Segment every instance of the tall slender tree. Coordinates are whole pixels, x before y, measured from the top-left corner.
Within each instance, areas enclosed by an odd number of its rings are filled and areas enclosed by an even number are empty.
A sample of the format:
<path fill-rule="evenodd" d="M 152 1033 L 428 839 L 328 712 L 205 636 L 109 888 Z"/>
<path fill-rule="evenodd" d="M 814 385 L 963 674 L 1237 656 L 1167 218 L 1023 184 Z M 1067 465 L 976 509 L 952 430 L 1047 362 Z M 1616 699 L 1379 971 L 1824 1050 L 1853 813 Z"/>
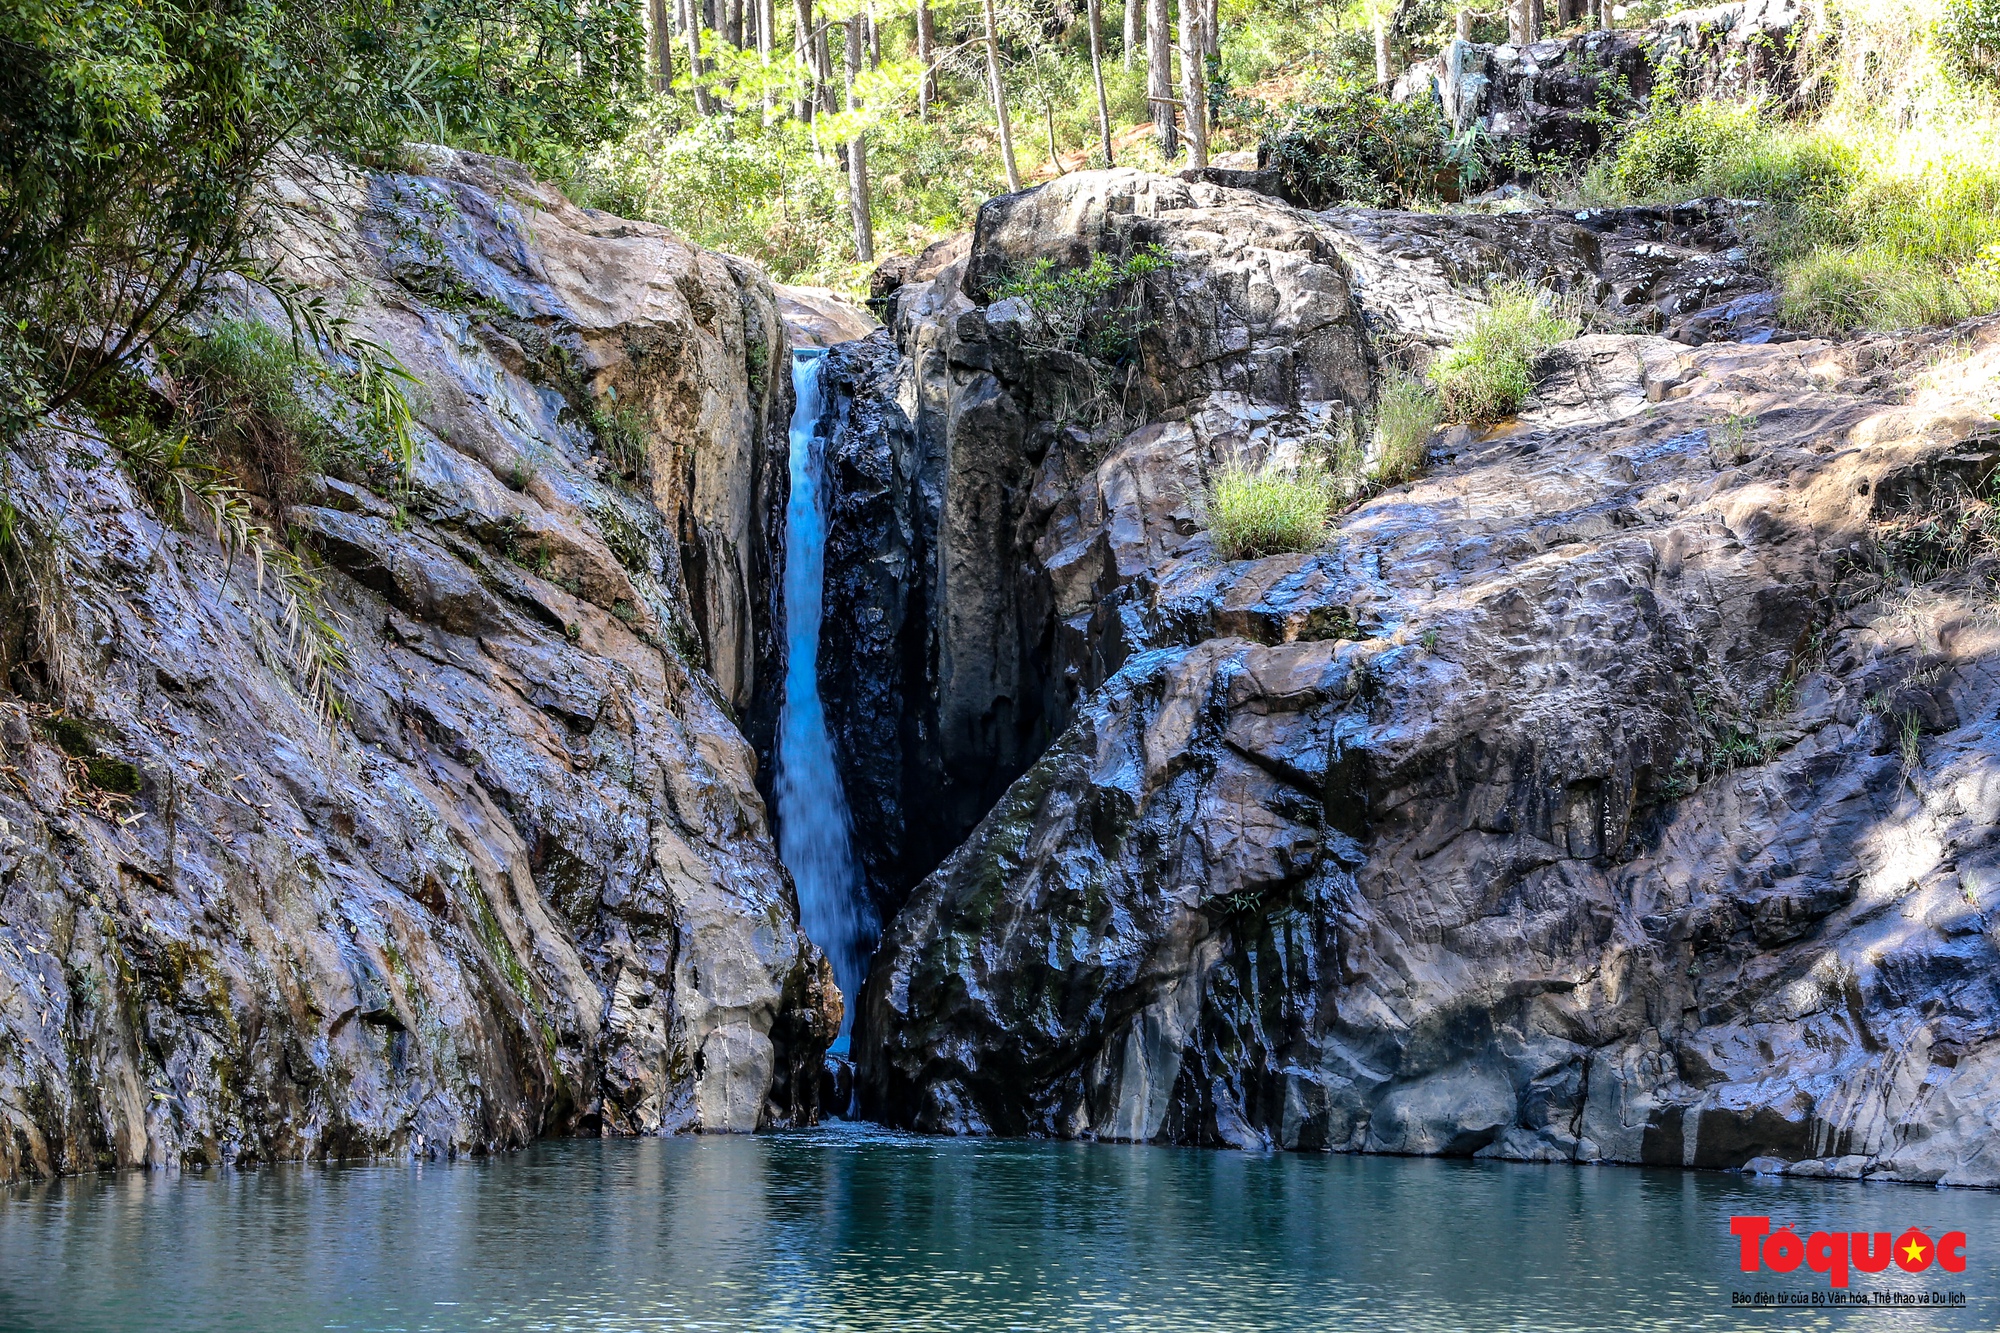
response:
<path fill-rule="evenodd" d="M 664 93 L 671 88 L 673 76 L 673 45 L 674 37 L 672 21 L 667 0 L 649 0 L 650 33 L 654 66 L 654 85 L 657 92 Z"/>
<path fill-rule="evenodd" d="M 831 54 L 831 20 L 823 20 L 817 28 L 813 48 L 815 60 L 815 77 L 817 83 L 820 111 L 829 115 L 835 112 L 833 68 Z"/>
<path fill-rule="evenodd" d="M 760 63 L 766 77 L 762 99 L 762 118 L 764 126 L 769 127 L 776 123 L 776 95 L 770 85 L 769 73 L 775 49 L 775 35 L 776 25 L 775 0 L 755 0 L 758 14 L 757 35 L 757 47 Z"/>
<path fill-rule="evenodd" d="M 813 0 L 794 0 L 794 52 L 799 63 L 802 79 L 799 93 L 794 102 L 793 117 L 802 122 L 811 120 L 818 102 L 817 85 L 818 68 L 814 52 Z"/>
<path fill-rule="evenodd" d="M 1102 145 L 1102 164 L 1107 170 L 1114 165 L 1111 123 L 1103 68 L 1101 0 L 1087 0 L 1086 20 L 1088 24 L 1091 60 Z"/>
<path fill-rule="evenodd" d="M 918 91 L 918 112 L 920 120 L 928 120 L 931 107 L 937 99 L 937 89 L 935 65 L 935 41 L 933 17 L 929 0 L 917 0 L 915 20 L 916 27 L 917 58 L 921 67 Z"/>
<path fill-rule="evenodd" d="M 1146 0 L 1147 95 L 1162 158 L 1171 161 L 1178 153 L 1178 138 L 1174 115 L 1175 105 L 1172 75 L 1172 42 L 1169 23 L 1169 0 Z"/>
<path fill-rule="evenodd" d="M 1139 15 L 1141 7 L 1141 0 L 1123 0 L 1121 66 L 1125 71 L 1131 71 L 1135 66 L 1135 61 L 1140 41 Z"/>
<path fill-rule="evenodd" d="M 872 262 L 874 255 L 872 224 L 872 204 L 867 162 L 866 133 L 859 127 L 858 122 L 846 144 L 849 178 L 849 203 L 853 224 L 856 254 L 858 262 Z M 865 13 L 857 10 L 847 21 L 845 47 L 845 104 L 850 116 L 862 109 L 857 89 L 863 51 L 868 42 L 868 19 Z"/>
<path fill-rule="evenodd" d="M 1201 0 L 1179 0 L 1180 42 L 1183 92 L 1189 151 L 1189 166 L 1202 169 L 1208 165 L 1207 140 L 1207 99 L 1205 69 L 1205 39 L 1203 35 L 1203 5 Z"/>
<path fill-rule="evenodd" d="M 702 10 L 698 0 L 680 0 L 681 13 L 688 49 L 690 78 L 697 112 L 704 117 L 712 115 L 715 109 L 704 81 L 705 72 L 701 54 L 702 28 L 701 20 Z"/>
<path fill-rule="evenodd" d="M 999 55 L 997 18 L 994 0 L 983 0 L 984 44 L 989 86 L 995 112 L 999 140 L 1009 193 L 1018 193 L 1022 187 L 1015 157 L 1006 92 Z"/>

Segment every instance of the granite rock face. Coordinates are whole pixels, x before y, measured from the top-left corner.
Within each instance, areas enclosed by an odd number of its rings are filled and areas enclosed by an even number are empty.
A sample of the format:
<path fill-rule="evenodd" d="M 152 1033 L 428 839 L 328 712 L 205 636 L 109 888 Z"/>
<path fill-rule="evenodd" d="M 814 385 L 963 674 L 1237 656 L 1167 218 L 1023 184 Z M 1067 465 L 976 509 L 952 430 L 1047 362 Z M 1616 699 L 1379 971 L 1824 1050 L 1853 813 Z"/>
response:
<path fill-rule="evenodd" d="M 1737 229 L 1737 214 L 1756 206 L 1711 199 L 1670 206 L 1549 210 L 1491 215 L 1340 209 L 1320 214 L 1351 271 L 1353 286 L 1370 332 L 1391 347 L 1446 346 L 1468 328 L 1486 289 L 1501 280 L 1515 280 L 1562 294 L 1595 326 L 1619 331 L 1656 333 L 1693 346 L 1712 340 L 1759 342 L 1791 336 L 1778 327 L 1776 297 L 1768 277 Z"/>
<path fill-rule="evenodd" d="M 1409 67 L 1391 90 L 1396 101 L 1434 97 L 1453 132 L 1481 131 L 1495 145 L 1495 160 L 1578 161 L 1605 147 L 1619 123 L 1642 112 L 1659 84 L 1668 79 L 1688 98 L 1738 100 L 1759 97 L 1776 107 L 1797 111 L 1812 105 L 1823 93 L 1811 55 L 1827 33 L 1805 0 L 1735 0 L 1725 4 L 1679 12 L 1643 28 L 1595 31 L 1524 45 L 1451 42 L 1435 56 Z"/>
<path fill-rule="evenodd" d="M 422 172 L 281 188 L 287 274 L 334 297 L 362 333 L 393 349 L 418 380 L 417 464 L 406 487 L 310 479 L 284 515 L 298 547 L 312 554 L 348 655 L 332 680 L 342 716 L 321 725 L 287 647 L 279 585 L 220 548 L 192 505 L 184 515 L 147 494 L 85 423 L 21 440 L 8 462 L 27 537 L 9 567 L 5 783 L 0 788 L 0 1176 L 110 1167 L 499 1150 L 545 1133 L 734 1130 L 810 1118 L 839 1003 L 822 956 L 802 937 L 737 717 L 754 714 L 777 642 L 770 599 L 784 491 L 789 349 L 767 279 L 656 228 L 577 210 L 506 163 L 436 150 Z M 254 290 L 244 310 L 276 317 Z"/>
<path fill-rule="evenodd" d="M 889 676 L 829 636 L 821 660 L 855 664 L 852 682 L 825 680 L 825 688 L 906 700 L 900 724 L 869 708 L 852 711 L 849 797 L 857 813 L 881 808 L 899 771 L 901 820 L 874 854 L 901 860 L 895 888 L 877 898 L 885 913 L 967 833 L 1129 651 L 1130 587 L 1196 526 L 1191 502 L 1216 462 L 1294 462 L 1356 424 L 1371 403 L 1384 356 L 1417 366 L 1469 329 L 1490 284 L 1519 279 L 1564 292 L 1599 325 L 1665 331 L 1691 343 L 1726 335 L 1772 337 L 1748 309 L 1768 310 L 1768 283 L 1734 235 L 1730 206 L 1708 201 L 1684 206 L 1484 217 L 1342 209 L 1312 214 L 1251 192 L 1130 171 L 1086 172 L 984 206 L 973 236 L 877 276 L 897 346 L 879 335 L 838 352 L 827 373 L 855 386 L 830 407 L 831 458 L 863 445 L 877 461 L 830 517 L 832 596 L 900 636 Z M 1097 254 L 1130 255 L 1150 245 L 1173 260 L 1117 297 L 1136 331 L 1109 362 L 1050 348 L 1023 301 L 993 296 L 1038 258 L 1074 270 Z M 891 563 L 903 570 L 900 592 L 882 577 Z M 1150 526 L 1123 521 L 1136 507 Z"/>
<path fill-rule="evenodd" d="M 1129 171 L 1079 173 L 1037 190 L 988 202 L 968 243 L 943 245 L 877 280 L 896 337 L 847 345 L 877 370 L 828 372 L 874 389 L 845 394 L 833 407 L 831 458 L 846 459 L 846 438 L 867 439 L 875 461 L 851 504 L 830 516 L 830 542 L 866 565 L 852 575 L 831 551 L 829 597 L 870 604 L 903 636 L 894 654 L 858 658 L 856 683 L 823 682 L 831 690 L 895 691 L 910 709 L 900 734 L 855 714 L 856 748 L 892 744 L 900 753 L 860 760 L 878 788 L 899 768 L 903 870 L 885 908 L 956 845 L 1068 721 L 1073 702 L 1108 673 L 1094 645 L 1118 616 L 1113 556 L 1074 514 L 1073 493 L 1136 425 L 1171 419 L 1174 440 L 1204 429 L 1264 440 L 1267 418 L 1303 424 L 1345 420 L 1372 395 L 1372 355 L 1335 234 L 1307 214 L 1254 194 Z M 1124 344 L 1109 365 L 1040 344 L 1021 300 L 991 300 L 995 287 L 1039 257 L 1075 265 L 1102 251 L 1125 257 L 1151 245 L 1172 254 L 1173 266 L 1129 284 Z M 859 822 L 886 803 L 850 773 L 849 791 Z M 892 683 L 875 687 L 864 660 L 897 662 Z M 880 575 L 909 556 L 899 595 Z M 1114 468 L 1102 481 L 1115 488 L 1128 484 Z M 1184 510 L 1183 494 L 1156 497 Z M 845 648 L 828 639 L 823 661 Z"/>
<path fill-rule="evenodd" d="M 1732 1166 L 1767 1157 L 1802 1172 L 1994 1184 L 1996 1021 L 1994 722 L 2000 703 L 2000 628 L 1986 583 L 2000 568 L 1988 491 L 2000 450 L 1991 415 L 2000 327 L 1981 323 L 1944 339 L 1689 345 L 1648 334 L 1591 333 L 1550 355 L 1534 409 L 1502 430 L 1444 436 L 1431 474 L 1360 504 L 1321 551 L 1227 563 L 1209 550 L 1188 495 L 1218 465 L 1295 457 L 1369 393 L 1330 374 L 1324 399 L 1171 349 L 1227 339 L 1251 282 L 1199 269 L 1215 304 L 1187 329 L 1165 305 L 1131 376 L 1151 389 L 1144 422 L 1104 439 L 1044 414 L 1054 388 L 1015 373 L 1008 312 L 979 304 L 982 276 L 1034 243 L 998 240 L 1030 216 L 1049 255 L 1128 225 L 1172 248 L 1191 236 L 1280 236 L 1321 329 L 1349 330 L 1371 313 L 1365 272 L 1341 253 L 1348 227 L 1237 194 L 1172 196 L 1078 175 L 979 229 L 964 269 L 893 293 L 918 452 L 942 442 L 942 509 L 1006 576 L 1010 609 L 1045 607 L 1047 637 L 981 609 L 1047 656 L 1049 743 L 892 922 L 863 997 L 857 1075 L 862 1107 L 892 1122 L 948 1133 L 1026 1133 L 1181 1143 Z M 994 698 L 988 675 L 968 700 L 964 675 L 939 679 L 941 711 Z M 1291 277 L 1257 310 L 1287 311 Z M 953 509 L 969 479 L 984 507 Z M 1449 309 L 1418 340 L 1449 336 Z M 939 551 L 942 601 L 956 571 Z"/>

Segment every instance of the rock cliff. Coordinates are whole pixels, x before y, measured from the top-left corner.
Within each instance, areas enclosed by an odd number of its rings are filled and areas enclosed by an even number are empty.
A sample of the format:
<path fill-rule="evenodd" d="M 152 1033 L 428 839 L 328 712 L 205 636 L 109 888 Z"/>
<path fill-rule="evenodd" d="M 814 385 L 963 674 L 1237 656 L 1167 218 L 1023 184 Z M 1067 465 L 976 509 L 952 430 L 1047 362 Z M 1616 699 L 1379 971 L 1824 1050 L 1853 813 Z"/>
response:
<path fill-rule="evenodd" d="M 1617 124 L 1642 110 L 1662 83 L 1690 98 L 1759 99 L 1794 113 L 1812 106 L 1826 91 L 1816 55 L 1830 34 L 1824 11 L 1799 0 L 1735 0 L 1724 4 L 1677 12 L 1644 28 L 1594 31 L 1522 45 L 1451 42 L 1435 56 L 1408 67 L 1391 91 L 1398 101 L 1434 97 L 1454 132 L 1479 131 L 1495 148 L 1494 158 L 1529 176 L 1547 164 L 1579 161 L 1607 145 Z"/>
<path fill-rule="evenodd" d="M 1996 1185 L 1996 1119 L 1994 731 L 2000 700 L 1993 412 L 2000 326 L 1972 325 L 1950 338 L 1694 344 L 1641 333 L 1590 333 L 1549 356 L 1534 409 L 1500 431 L 1444 435 L 1429 475 L 1353 507 L 1324 550 L 1230 562 L 1210 552 L 1189 500 L 1216 466 L 1301 456 L 1372 397 L 1371 284 L 1432 225 L 1384 215 L 1307 214 L 1227 189 L 1091 173 L 988 208 L 965 260 L 893 294 L 915 453 L 938 450 L 937 706 L 945 752 L 1019 777 L 892 922 L 865 992 L 856 1059 L 864 1109 L 930 1131 L 1724 1166 Z M 1071 384 L 1023 351 L 1017 312 L 984 298 L 1010 258 L 1116 250 L 1136 238 L 1165 246 L 1178 261 L 1145 289 L 1153 320 L 1124 378 L 1132 414 L 1079 418 Z M 1478 288 L 1439 268 L 1433 344 L 1476 308 Z M 1537 235 L 1479 237 L 1530 264 Z M 1047 748 L 1017 723 L 1032 710 Z"/>
<path fill-rule="evenodd" d="M 756 786 L 752 734 L 774 711 L 774 577 L 784 493 L 789 346 L 768 279 L 655 228 L 577 209 L 505 162 L 428 149 L 414 171 L 282 185 L 276 257 L 289 280 L 320 292 L 415 375 L 417 457 L 408 481 L 380 488 L 310 477 L 282 515 L 295 546 L 319 564 L 323 604 L 347 640 L 335 722 L 322 726 L 288 661 L 283 602 L 246 551 L 228 558 L 196 511 L 147 494 L 94 421 L 23 439 L 5 462 L 19 519 L 10 548 L 0 832 L 0 1177 L 105 1167 L 493 1150 L 548 1133 L 738 1130 L 809 1117 L 839 1003 L 823 958 L 803 937 Z M 245 290 L 244 311 L 279 318 L 264 292 Z"/>

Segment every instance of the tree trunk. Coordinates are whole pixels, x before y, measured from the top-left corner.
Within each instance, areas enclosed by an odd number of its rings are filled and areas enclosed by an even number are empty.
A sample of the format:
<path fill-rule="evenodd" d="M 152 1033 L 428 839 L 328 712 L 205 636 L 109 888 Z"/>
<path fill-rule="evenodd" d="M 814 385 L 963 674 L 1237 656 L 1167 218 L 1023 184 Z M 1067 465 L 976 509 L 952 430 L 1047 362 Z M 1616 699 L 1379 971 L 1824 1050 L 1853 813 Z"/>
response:
<path fill-rule="evenodd" d="M 819 109 L 829 115 L 835 113 L 833 69 L 830 44 L 830 23 L 822 23 L 817 31 L 814 45 L 815 59 L 815 74 L 818 91 Z"/>
<path fill-rule="evenodd" d="M 1189 151 L 1189 165 L 1194 168 L 1207 167 L 1207 109 L 1202 0 L 1181 0 L 1179 17 L 1183 91 Z"/>
<path fill-rule="evenodd" d="M 874 255 L 872 228 L 872 205 L 867 165 L 865 133 L 857 129 L 848 142 L 849 200 L 854 229 L 856 254 L 858 262 L 872 262 Z M 846 39 L 846 107 L 851 112 L 859 110 L 860 104 L 855 91 L 855 84 L 860 72 L 862 50 L 867 39 L 866 29 L 869 25 L 865 14 L 857 12 L 848 20 Z"/>
<path fill-rule="evenodd" d="M 993 101 L 1000 145 L 1009 193 L 1019 193 L 1022 187 L 1015 159 L 1005 87 L 999 60 L 997 36 L 997 19 L 994 0 L 984 0 L 984 41 L 990 91 Z"/>
<path fill-rule="evenodd" d="M 1509 0 L 1507 7 L 1510 43 L 1516 46 L 1526 45 L 1530 39 L 1527 34 L 1528 8 L 1531 0 Z"/>
<path fill-rule="evenodd" d="M 1093 80 L 1097 102 L 1102 145 L 1103 167 L 1108 169 L 1114 166 L 1111 124 L 1103 69 L 1101 0 L 1087 0 L 1087 11 Z"/>
<path fill-rule="evenodd" d="M 1387 89 L 1394 79 L 1391 54 L 1390 20 L 1387 14 L 1378 14 L 1373 21 L 1373 30 L 1375 69 L 1378 88 Z"/>
<path fill-rule="evenodd" d="M 1545 24 L 1543 0 L 1526 0 L 1527 12 L 1526 19 L 1527 39 L 1530 44 L 1541 40 Z"/>
<path fill-rule="evenodd" d="M 1200 0 L 1205 57 L 1219 61 L 1221 55 L 1219 25 L 1219 0 Z M 1207 71 L 1204 66 L 1204 78 Z"/>
<path fill-rule="evenodd" d="M 724 38 L 737 50 L 742 50 L 746 45 L 744 37 L 744 0 L 726 0 L 723 17 Z"/>
<path fill-rule="evenodd" d="M 1471 42 L 1472 16 L 1470 9 L 1462 7 L 1456 11 L 1455 24 L 1455 40 L 1462 42 Z"/>
<path fill-rule="evenodd" d="M 714 108 L 703 80 L 704 72 L 701 57 L 701 9 L 696 0 L 681 0 L 684 29 L 688 47 L 690 77 L 697 112 L 704 116 L 713 115 Z"/>
<path fill-rule="evenodd" d="M 920 120 L 927 120 L 932 105 L 938 97 L 934 64 L 934 49 L 935 41 L 933 19 L 929 0 L 917 0 L 916 19 L 917 58 L 922 69 L 918 89 L 918 108 Z"/>
<path fill-rule="evenodd" d="M 761 66 L 766 73 L 767 81 L 762 97 L 762 120 L 766 128 L 776 123 L 776 96 L 768 84 L 768 75 L 775 49 L 775 0 L 755 0 L 758 15 L 757 34 L 757 47 Z"/>
<path fill-rule="evenodd" d="M 812 119 L 817 103 L 817 95 L 815 89 L 817 68 L 813 53 L 812 33 L 813 29 L 812 0 L 794 0 L 795 27 L 794 48 L 805 81 L 800 93 L 794 102 L 794 118 L 805 123 Z"/>
<path fill-rule="evenodd" d="M 1174 116 L 1171 38 L 1169 24 L 1169 0 L 1147 0 L 1146 29 L 1148 70 L 1147 89 L 1150 109 L 1162 158 L 1169 161 L 1178 155 L 1179 146 Z"/>
<path fill-rule="evenodd" d="M 1121 67 L 1128 72 L 1133 69 L 1140 41 L 1139 14 L 1142 0 L 1124 0 L 1121 57 Z"/>
<path fill-rule="evenodd" d="M 880 32 L 874 0 L 868 0 L 866 16 L 870 70 L 879 70 L 881 63 L 881 47 Z"/>
<path fill-rule="evenodd" d="M 652 29 L 651 33 L 654 62 L 654 84 L 656 92 L 665 93 L 671 88 L 673 76 L 673 56 L 672 51 L 674 36 L 670 11 L 666 0 L 649 0 L 649 10 Z"/>

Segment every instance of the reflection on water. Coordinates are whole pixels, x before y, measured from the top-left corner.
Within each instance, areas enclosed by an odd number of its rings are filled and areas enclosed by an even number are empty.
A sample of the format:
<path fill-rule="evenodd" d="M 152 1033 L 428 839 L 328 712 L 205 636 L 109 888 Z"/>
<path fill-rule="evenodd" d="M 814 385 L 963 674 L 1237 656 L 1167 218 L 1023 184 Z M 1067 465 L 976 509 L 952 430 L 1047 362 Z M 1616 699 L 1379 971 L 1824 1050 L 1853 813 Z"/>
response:
<path fill-rule="evenodd" d="M 1821 1182 L 1763 1183 L 1717 1174 L 1037 1143 L 937 1141 L 842 1126 L 768 1137 L 553 1142 L 492 1162 L 103 1177 L 0 1191 L 0 1327 L 8 1330 L 905 1329 L 1328 1329 L 1355 1330 L 1771 1328 L 1994 1328 L 2000 1302 L 1990 1269 L 2000 1198 L 1985 1193 Z M 1854 1275 L 1854 1290 L 1964 1289 L 1966 1310 L 1731 1312 L 1728 1293 L 1745 1287 L 1727 1217 L 1747 1211 L 1813 1228 L 1966 1230 L 1971 1241 L 1964 1275 Z M 1823 1276 L 1764 1274 L 1758 1289 L 1824 1292 Z"/>

